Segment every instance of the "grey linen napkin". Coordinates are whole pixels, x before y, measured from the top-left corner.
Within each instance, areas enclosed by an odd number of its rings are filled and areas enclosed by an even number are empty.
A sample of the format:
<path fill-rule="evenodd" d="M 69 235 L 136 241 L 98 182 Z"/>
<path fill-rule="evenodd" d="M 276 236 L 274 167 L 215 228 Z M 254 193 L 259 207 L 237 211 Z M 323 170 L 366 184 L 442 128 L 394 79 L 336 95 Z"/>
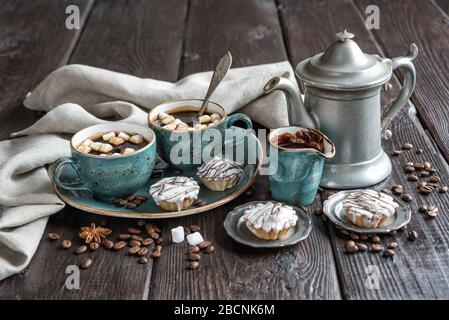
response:
<path fill-rule="evenodd" d="M 60 68 L 50 74 L 25 98 L 24 105 L 29 109 L 47 112 L 43 117 L 30 127 L 12 134 L 12 136 L 29 136 L 0 142 L 0 280 L 20 271 L 27 266 L 38 245 L 46 224 L 48 216 L 62 209 L 64 205 L 55 194 L 44 166 L 53 162 L 59 158 L 70 154 L 70 142 L 60 136 L 64 133 L 74 133 L 85 127 L 100 123 L 109 122 L 104 118 L 146 125 L 147 119 L 147 111 L 159 104 L 169 100 L 183 98 L 201 98 L 205 95 L 212 73 L 208 72 L 193 74 L 173 83 L 151 79 L 145 79 L 84 65 L 69 65 Z M 247 114 L 255 121 L 269 128 L 274 128 L 287 125 L 286 99 L 280 91 L 263 97 L 263 87 L 271 78 L 288 72 L 293 76 L 293 69 L 288 61 L 278 63 L 231 69 L 211 100 L 219 103 L 225 107 L 228 113 L 239 111 Z"/>

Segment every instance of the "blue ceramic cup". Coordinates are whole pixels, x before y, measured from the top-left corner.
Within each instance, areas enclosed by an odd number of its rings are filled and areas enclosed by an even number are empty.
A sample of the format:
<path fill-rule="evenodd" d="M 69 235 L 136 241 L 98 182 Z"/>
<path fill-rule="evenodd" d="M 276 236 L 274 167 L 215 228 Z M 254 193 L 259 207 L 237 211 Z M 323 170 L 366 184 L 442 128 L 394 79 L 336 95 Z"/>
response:
<path fill-rule="evenodd" d="M 324 134 L 317 130 L 298 127 L 284 127 L 270 131 L 268 138 L 270 146 L 270 162 L 277 161 L 277 170 L 273 170 L 269 176 L 270 187 L 273 199 L 287 203 L 294 206 L 301 206 L 310 204 L 314 201 L 320 182 L 325 158 L 332 158 L 335 154 L 335 146 Z M 277 138 L 284 133 L 294 134 L 298 131 L 307 135 L 308 137 L 313 136 L 321 141 L 322 150 L 320 151 L 314 148 L 287 148 L 277 145 Z"/>
<path fill-rule="evenodd" d="M 221 157 L 222 148 L 226 135 L 225 130 L 230 128 L 236 122 L 242 122 L 247 129 L 252 129 L 252 123 L 250 118 L 244 114 L 240 113 L 235 113 L 228 116 L 224 107 L 214 102 L 209 101 L 206 110 L 209 113 L 216 113 L 221 116 L 221 120 L 214 125 L 201 130 L 197 129 L 189 131 L 175 131 L 169 130 L 157 124 L 158 115 L 163 112 L 176 116 L 176 112 L 198 112 L 202 104 L 203 100 L 199 99 L 181 99 L 167 102 L 159 105 L 152 109 L 148 116 L 148 122 L 149 126 L 156 133 L 158 152 L 161 158 L 166 162 L 172 166 L 183 169 L 196 167 L 202 164 L 205 160 L 203 156 L 206 152 L 209 159 L 216 155 Z M 217 146 L 220 148 L 213 148 Z"/>
<path fill-rule="evenodd" d="M 149 128 L 139 125 L 124 123 L 110 123 L 95 125 L 84 129 L 75 134 L 71 140 L 71 157 L 64 157 L 57 160 L 51 175 L 57 187 L 69 190 L 82 190 L 87 191 L 99 198 L 110 198 L 126 196 L 131 194 L 143 186 L 149 179 L 152 173 L 154 167 L 156 156 L 156 140 L 154 132 Z M 111 131 L 142 135 L 148 144 L 142 148 L 128 155 L 109 156 L 108 157 L 90 154 L 84 154 L 77 151 L 76 147 L 80 145 L 85 140 Z M 67 182 L 61 180 L 61 174 L 67 165 L 71 165 L 79 177 L 78 181 Z"/>

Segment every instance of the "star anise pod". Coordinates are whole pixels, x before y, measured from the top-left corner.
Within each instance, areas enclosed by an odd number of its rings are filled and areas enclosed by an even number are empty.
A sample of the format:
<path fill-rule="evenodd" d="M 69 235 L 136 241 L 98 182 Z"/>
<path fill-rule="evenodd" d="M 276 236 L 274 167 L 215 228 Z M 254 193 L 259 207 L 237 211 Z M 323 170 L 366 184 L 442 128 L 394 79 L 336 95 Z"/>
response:
<path fill-rule="evenodd" d="M 93 222 L 90 227 L 86 226 L 87 227 L 81 227 L 81 231 L 79 234 L 80 238 L 84 239 L 87 244 L 91 243 L 93 241 L 99 243 L 100 243 L 102 238 L 104 238 L 112 232 L 112 230 L 110 229 L 98 226 L 98 228 Z"/>

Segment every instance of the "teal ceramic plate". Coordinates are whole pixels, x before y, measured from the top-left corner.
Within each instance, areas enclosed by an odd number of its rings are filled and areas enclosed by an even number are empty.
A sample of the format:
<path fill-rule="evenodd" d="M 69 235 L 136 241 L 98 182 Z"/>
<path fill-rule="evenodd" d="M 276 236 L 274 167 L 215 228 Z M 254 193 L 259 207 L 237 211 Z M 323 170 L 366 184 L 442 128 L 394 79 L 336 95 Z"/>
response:
<path fill-rule="evenodd" d="M 399 204 L 394 215 L 387 223 L 387 225 L 379 228 L 362 228 L 355 225 L 349 221 L 343 209 L 342 200 L 350 193 L 357 190 L 348 190 L 339 192 L 329 197 L 324 203 L 323 210 L 325 214 L 333 223 L 342 228 L 352 232 L 370 234 L 376 233 L 381 234 L 390 233 L 401 228 L 410 222 L 411 216 L 411 211 L 408 205 L 396 196 L 388 194 L 394 198 L 395 202 Z"/>
<path fill-rule="evenodd" d="M 224 222 L 224 227 L 230 237 L 242 244 L 256 248 L 276 248 L 294 245 L 308 236 L 312 227 L 312 223 L 311 219 L 304 210 L 293 206 L 298 216 L 298 221 L 294 228 L 291 229 L 287 235 L 287 237 L 281 240 L 264 240 L 257 237 L 248 229 L 245 222 L 242 217 L 246 208 L 252 204 L 264 202 L 265 201 L 254 201 L 241 206 L 236 207 L 233 211 L 229 212 Z"/>
<path fill-rule="evenodd" d="M 94 198 L 88 193 L 84 192 L 70 191 L 58 188 L 53 182 L 54 189 L 58 195 L 66 204 L 85 211 L 97 214 L 108 216 L 131 218 L 170 218 L 190 215 L 208 211 L 227 203 L 246 191 L 254 181 L 260 169 L 263 159 L 263 152 L 261 144 L 254 134 L 244 135 L 245 130 L 235 127 L 232 128 L 242 135 L 239 135 L 242 139 L 232 139 L 225 142 L 225 148 L 234 148 L 231 150 L 244 150 L 245 154 L 244 160 L 245 168 L 242 176 L 235 186 L 222 192 L 215 192 L 211 191 L 201 184 L 196 175 L 196 170 L 190 169 L 183 171 L 182 175 L 192 177 L 200 183 L 200 192 L 198 198 L 207 202 L 207 205 L 201 207 L 193 206 L 185 210 L 178 212 L 172 212 L 166 211 L 157 206 L 151 197 L 148 192 L 150 186 L 163 177 L 152 178 L 151 178 L 144 187 L 137 191 L 135 194 L 147 196 L 149 199 L 137 208 L 133 210 L 116 206 L 112 203 L 112 199 L 101 201 Z M 67 182 L 72 182 L 77 180 L 76 174 L 71 166 L 66 166 L 61 176 L 61 180 Z M 174 176 L 173 169 L 169 168 L 162 173 L 164 177 Z M 247 155 L 246 150 L 258 150 L 255 155 L 256 161 Z M 48 169 L 51 179 L 52 166 Z"/>

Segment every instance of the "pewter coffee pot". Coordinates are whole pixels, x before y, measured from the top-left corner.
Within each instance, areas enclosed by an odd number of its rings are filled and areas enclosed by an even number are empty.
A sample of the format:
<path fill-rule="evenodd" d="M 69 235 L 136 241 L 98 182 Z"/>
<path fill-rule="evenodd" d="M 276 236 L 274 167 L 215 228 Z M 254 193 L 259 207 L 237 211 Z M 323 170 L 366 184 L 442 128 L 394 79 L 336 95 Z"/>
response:
<path fill-rule="evenodd" d="M 391 132 L 387 129 L 390 122 L 409 99 L 415 86 L 416 78 L 415 68 L 412 62 L 417 56 L 418 50 L 415 44 L 411 44 L 407 55 L 390 59 L 364 53 L 353 39 L 354 35 L 346 31 L 336 34 L 336 41 L 325 51 L 299 63 L 296 68 L 296 75 L 303 81 L 305 89 L 304 103 L 301 98 L 297 86 L 285 76 L 272 78 L 263 89 L 267 94 L 275 90 L 282 90 L 286 93 L 289 104 L 289 121 L 290 125 L 319 129 L 332 140 L 336 148 L 336 154 L 334 158 L 326 160 L 320 186 L 325 188 L 340 189 L 360 188 L 375 184 L 385 179 L 391 172 L 391 162 L 381 147 L 381 138 L 387 139 L 391 137 Z M 388 83 L 395 68 L 401 68 L 404 72 L 404 81 L 402 89 L 398 97 L 383 116 L 381 116 L 381 90 L 387 90 L 392 86 Z"/>

